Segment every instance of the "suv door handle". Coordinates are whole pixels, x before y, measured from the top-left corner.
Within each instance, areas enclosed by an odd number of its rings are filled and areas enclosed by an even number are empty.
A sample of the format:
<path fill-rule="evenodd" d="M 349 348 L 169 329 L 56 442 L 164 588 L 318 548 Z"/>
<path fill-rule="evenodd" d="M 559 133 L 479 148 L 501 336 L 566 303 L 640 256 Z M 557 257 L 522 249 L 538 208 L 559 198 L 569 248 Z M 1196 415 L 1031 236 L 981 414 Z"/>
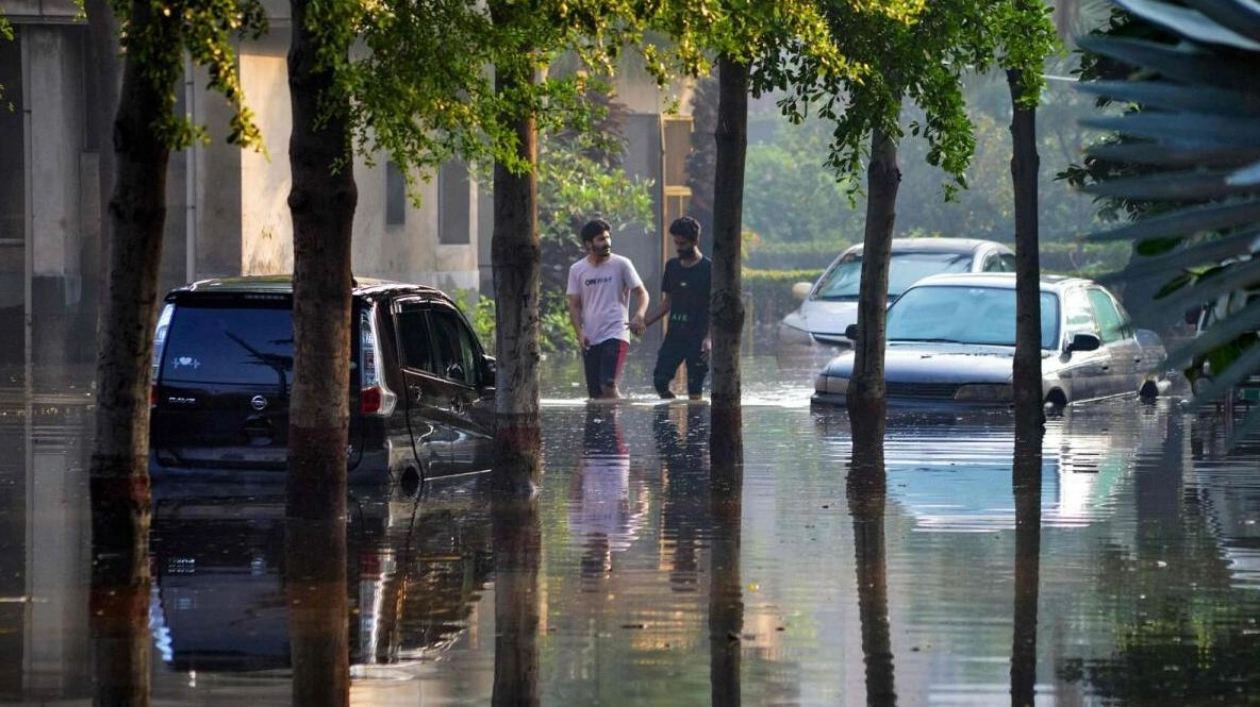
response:
<path fill-rule="evenodd" d="M 412 384 L 408 389 L 410 395 L 412 400 L 417 401 L 420 399 L 422 391 L 420 384 Z"/>

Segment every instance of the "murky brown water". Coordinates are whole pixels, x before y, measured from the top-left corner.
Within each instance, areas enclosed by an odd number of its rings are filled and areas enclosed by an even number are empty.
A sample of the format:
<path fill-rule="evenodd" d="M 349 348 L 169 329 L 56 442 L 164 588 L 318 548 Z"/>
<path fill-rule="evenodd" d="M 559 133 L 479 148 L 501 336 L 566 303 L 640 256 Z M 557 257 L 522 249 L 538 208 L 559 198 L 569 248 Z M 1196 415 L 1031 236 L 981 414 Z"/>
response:
<path fill-rule="evenodd" d="M 481 478 L 435 485 L 418 503 L 351 500 L 347 549 L 352 701 L 359 705 L 489 705 L 501 670 L 499 689 L 519 689 L 542 704 L 1012 705 L 1011 692 L 1035 691 L 1037 705 L 1248 704 L 1260 701 L 1260 444 L 1224 454 L 1222 429 L 1167 404 L 1084 406 L 1048 423 L 1041 464 L 1040 526 L 1018 528 L 1012 473 L 1013 431 L 1005 418 L 892 418 L 886 438 L 882 533 L 870 534 L 879 506 L 849 499 L 845 485 L 851 452 L 848 419 L 807 406 L 811 370 L 778 368 L 772 358 L 745 362 L 745 467 L 741 495 L 712 494 L 708 461 L 708 410 L 704 405 L 658 405 L 647 397 L 645 361 L 631 361 L 628 404 L 587 406 L 571 363 L 548 364 L 545 399 L 545 480 L 538 502 L 526 509 L 496 503 Z M 171 705 L 289 705 L 283 506 L 279 488 L 191 488 L 163 494 L 154 504 L 150 620 L 154 703 Z M 90 411 L 80 390 L 0 390 L 0 702 L 88 704 L 89 682 L 87 493 Z M 536 667 L 537 683 L 503 684 L 513 659 Z M 533 530 L 542 543 L 533 555 L 522 541 Z M 1012 655 L 1030 662 L 1012 678 Z M 1036 637 L 1021 650 L 1014 635 Z"/>

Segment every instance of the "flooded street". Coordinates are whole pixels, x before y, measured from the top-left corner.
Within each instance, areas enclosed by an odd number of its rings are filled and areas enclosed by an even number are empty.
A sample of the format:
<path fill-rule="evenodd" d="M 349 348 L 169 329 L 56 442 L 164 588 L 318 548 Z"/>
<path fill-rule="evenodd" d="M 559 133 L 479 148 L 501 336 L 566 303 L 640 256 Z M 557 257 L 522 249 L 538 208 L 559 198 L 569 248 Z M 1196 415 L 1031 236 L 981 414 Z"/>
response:
<path fill-rule="evenodd" d="M 809 408 L 813 370 L 759 357 L 744 360 L 744 465 L 739 489 L 715 487 L 709 462 L 709 410 L 706 404 L 659 403 L 649 396 L 650 360 L 631 359 L 624 380 L 632 399 L 616 405 L 584 403 L 577 361 L 548 362 L 544 383 L 544 478 L 536 502 L 494 498 L 485 475 L 432 483 L 416 501 L 357 495 L 348 502 L 347 550 L 352 702 L 361 705 L 489 705 L 496 691 L 540 705 L 1011 705 L 1013 695 L 1035 694 L 1036 705 L 1250 704 L 1260 702 L 1260 445 L 1249 443 L 1226 455 L 1223 423 L 1185 413 L 1168 399 L 1147 407 L 1132 401 L 1076 406 L 1046 424 L 1038 489 L 1013 483 L 1013 428 L 1007 415 L 956 418 L 890 417 L 885 445 L 886 495 L 851 498 L 846 485 L 852 450 L 846 414 Z M 217 485 L 156 488 L 150 537 L 153 583 L 149 611 L 153 703 L 161 705 L 289 705 L 290 687 L 283 486 Z M 0 701 L 26 705 L 91 704 L 89 522 L 86 471 L 90 451 L 91 397 L 64 384 L 42 392 L 0 380 L 0 642 Z"/>

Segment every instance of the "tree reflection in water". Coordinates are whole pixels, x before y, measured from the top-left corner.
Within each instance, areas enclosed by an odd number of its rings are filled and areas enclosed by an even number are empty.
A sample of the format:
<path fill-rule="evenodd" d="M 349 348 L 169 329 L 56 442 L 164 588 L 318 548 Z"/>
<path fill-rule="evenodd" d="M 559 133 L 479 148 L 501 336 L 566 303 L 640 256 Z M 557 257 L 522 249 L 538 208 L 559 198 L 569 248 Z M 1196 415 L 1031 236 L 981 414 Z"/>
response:
<path fill-rule="evenodd" d="M 148 484 L 139 492 L 133 489 L 129 478 L 96 473 L 104 464 L 93 464 L 91 484 L 92 540 L 91 594 L 89 602 L 91 639 L 93 644 L 95 692 L 94 705 L 101 707 L 143 707 L 150 704 L 150 655 L 148 613 L 151 579 L 148 563 L 150 512 Z M 126 502 L 142 497 L 142 502 Z"/>
<path fill-rule="evenodd" d="M 286 497 L 285 584 L 288 613 L 292 670 L 292 704 L 307 707 L 344 707 L 349 704 L 349 670 L 346 517 L 346 489 L 343 475 L 341 484 L 333 483 L 312 487 L 289 484 Z M 291 464 L 302 463 L 291 459 Z"/>
<path fill-rule="evenodd" d="M 882 424 L 865 425 L 855 424 L 853 428 L 851 459 L 847 482 L 848 507 L 853 522 L 859 610 L 864 661 L 867 704 L 873 707 L 888 707 L 896 704 L 894 661 L 891 645 L 888 599 L 884 515 L 887 489 Z"/>
<path fill-rule="evenodd" d="M 711 696 L 713 707 L 736 707 L 741 704 L 741 650 L 744 607 L 742 597 L 740 570 L 741 526 L 743 481 L 742 430 L 739 426 L 719 425 L 715 417 L 711 434 L 712 463 L 710 471 L 711 504 L 713 523 L 709 619 Z"/>
<path fill-rule="evenodd" d="M 1014 623 L 1010 677 L 1011 703 L 1013 707 L 1031 707 L 1035 703 L 1037 626 L 1038 615 L 1042 488 L 1043 432 L 1039 425 L 1016 431 L 1013 470 L 1013 490 L 1015 507 L 1016 541 L 1014 600 Z"/>
<path fill-rule="evenodd" d="M 541 622 L 541 596 L 539 584 L 542 538 L 538 496 L 532 480 L 540 478 L 541 459 L 521 455 L 514 455 L 497 461 L 493 473 L 498 481 L 492 505 L 492 519 L 495 555 L 495 626 L 494 679 L 492 703 L 497 706 L 534 706 L 540 703 L 539 633 Z"/>

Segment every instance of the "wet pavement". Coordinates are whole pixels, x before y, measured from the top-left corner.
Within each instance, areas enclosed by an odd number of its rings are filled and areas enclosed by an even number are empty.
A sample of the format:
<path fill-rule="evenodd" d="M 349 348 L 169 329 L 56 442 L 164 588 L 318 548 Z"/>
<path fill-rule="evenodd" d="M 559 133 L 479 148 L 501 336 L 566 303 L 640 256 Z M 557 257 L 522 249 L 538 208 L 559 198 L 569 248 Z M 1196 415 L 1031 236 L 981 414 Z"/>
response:
<path fill-rule="evenodd" d="M 1011 705 L 1033 694 L 1037 705 L 1250 704 L 1260 699 L 1260 444 L 1245 443 L 1227 455 L 1223 421 L 1187 414 L 1167 400 L 1153 406 L 1119 402 L 1075 407 L 1048 423 L 1039 464 L 1013 482 L 1013 431 L 1008 417 L 891 418 L 885 444 L 886 491 L 857 497 L 846 486 L 852 448 L 846 414 L 809 409 L 811 369 L 759 357 L 744 361 L 744 468 L 737 492 L 718 492 L 709 463 L 708 406 L 657 403 L 648 396 L 649 360 L 632 359 L 625 377 L 632 400 L 611 406 L 583 403 L 575 361 L 549 362 L 544 377 L 544 476 L 535 504 L 495 499 L 484 476 L 435 483 L 416 501 L 352 498 L 346 525 L 352 702 L 357 705 L 480 705 L 503 702 L 551 705 L 865 705 Z M 168 705 L 291 704 L 282 488 L 246 486 L 162 492 L 155 499 L 150 541 L 153 579 L 148 618 L 153 703 Z M 0 628 L 0 702 L 27 704 L 90 704 L 88 459 L 91 410 L 81 387 L 41 392 L 9 386 L 0 391 Z"/>

